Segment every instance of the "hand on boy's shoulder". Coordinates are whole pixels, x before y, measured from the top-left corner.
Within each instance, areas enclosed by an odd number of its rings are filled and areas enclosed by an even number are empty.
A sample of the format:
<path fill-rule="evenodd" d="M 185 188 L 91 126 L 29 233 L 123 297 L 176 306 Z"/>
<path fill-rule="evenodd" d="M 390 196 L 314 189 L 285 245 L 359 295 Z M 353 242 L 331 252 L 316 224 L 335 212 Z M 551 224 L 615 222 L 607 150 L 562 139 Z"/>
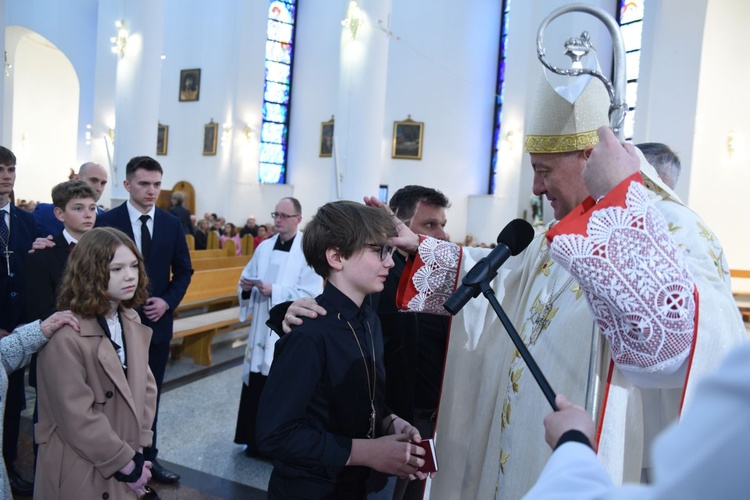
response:
<path fill-rule="evenodd" d="M 53 236 L 51 234 L 45 238 L 38 237 L 32 244 L 32 249 L 27 253 L 32 254 L 37 250 L 42 250 L 48 248 L 54 247 L 56 245 L 53 240 Z"/>

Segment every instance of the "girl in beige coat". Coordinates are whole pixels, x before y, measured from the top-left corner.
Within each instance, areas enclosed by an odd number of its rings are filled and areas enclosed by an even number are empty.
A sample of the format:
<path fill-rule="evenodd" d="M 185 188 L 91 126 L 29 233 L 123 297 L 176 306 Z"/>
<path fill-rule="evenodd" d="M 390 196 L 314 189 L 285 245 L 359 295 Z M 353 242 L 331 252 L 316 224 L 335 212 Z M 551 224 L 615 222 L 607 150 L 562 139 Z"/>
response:
<path fill-rule="evenodd" d="M 143 260 L 134 243 L 124 233 L 112 228 L 96 228 L 84 234 L 69 258 L 58 298 L 58 309 L 69 309 L 79 317 L 80 332 L 64 327 L 48 343 L 38 360 L 38 380 L 39 420 L 35 434 L 39 446 L 34 495 L 35 499 L 107 498 L 111 500 L 144 496 L 147 490 L 146 483 L 150 477 L 150 462 L 144 462 L 141 450 L 152 441 L 151 428 L 156 401 L 156 389 L 153 376 L 148 366 L 148 351 L 152 330 L 140 324 L 138 314 L 132 309 L 145 302 L 147 281 Z"/>

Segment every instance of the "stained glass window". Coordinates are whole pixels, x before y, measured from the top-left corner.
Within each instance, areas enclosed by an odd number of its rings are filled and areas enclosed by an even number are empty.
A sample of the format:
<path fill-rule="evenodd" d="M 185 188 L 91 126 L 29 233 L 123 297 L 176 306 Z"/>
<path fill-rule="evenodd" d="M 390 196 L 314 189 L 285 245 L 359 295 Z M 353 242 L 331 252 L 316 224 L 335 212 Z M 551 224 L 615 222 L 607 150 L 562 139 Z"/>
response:
<path fill-rule="evenodd" d="M 626 52 L 626 75 L 627 81 L 626 98 L 629 109 L 625 119 L 623 132 L 625 140 L 632 140 L 635 121 L 635 112 L 637 100 L 637 93 L 642 41 L 643 20 L 645 11 L 645 0 L 634 1 L 630 0 L 619 0 L 619 21 Z"/>
<path fill-rule="evenodd" d="M 495 109 L 490 171 L 488 189 L 488 194 L 494 194 L 496 191 L 496 176 L 498 168 L 499 152 L 501 141 L 501 131 L 502 109 L 504 97 L 505 66 L 506 62 L 510 5 L 512 0 L 503 0 L 502 7 L 498 61 L 497 79 L 495 101 Z"/>
<path fill-rule="evenodd" d="M 269 7 L 267 31 L 264 98 L 260 145 L 259 181 L 263 183 L 273 183 L 282 184 L 286 183 L 287 142 L 289 123 L 289 107 L 290 103 L 296 4 L 296 0 L 272 0 Z"/>

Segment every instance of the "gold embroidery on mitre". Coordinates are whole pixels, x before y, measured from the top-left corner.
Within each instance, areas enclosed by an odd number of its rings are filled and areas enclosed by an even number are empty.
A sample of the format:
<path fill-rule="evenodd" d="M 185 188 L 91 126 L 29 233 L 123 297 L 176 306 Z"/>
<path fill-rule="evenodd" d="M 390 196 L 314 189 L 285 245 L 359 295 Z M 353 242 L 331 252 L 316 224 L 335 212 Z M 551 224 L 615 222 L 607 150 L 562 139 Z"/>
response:
<path fill-rule="evenodd" d="M 560 153 L 578 151 L 585 149 L 589 146 L 595 146 L 599 141 L 597 131 L 592 131 L 560 135 L 528 135 L 525 144 L 525 151 L 529 153 Z"/>

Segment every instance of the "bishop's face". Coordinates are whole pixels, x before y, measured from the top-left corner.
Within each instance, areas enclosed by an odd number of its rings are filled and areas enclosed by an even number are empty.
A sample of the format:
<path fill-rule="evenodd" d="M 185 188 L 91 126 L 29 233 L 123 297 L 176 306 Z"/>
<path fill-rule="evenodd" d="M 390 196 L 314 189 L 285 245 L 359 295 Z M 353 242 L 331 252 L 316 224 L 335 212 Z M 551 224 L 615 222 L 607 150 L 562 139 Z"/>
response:
<path fill-rule="evenodd" d="M 567 153 L 531 153 L 530 158 L 534 172 L 533 193 L 538 196 L 545 195 L 553 208 L 555 219 L 561 220 L 578 205 L 589 196 L 584 181 L 582 172 L 586 159 L 586 151 L 576 151 Z"/>

